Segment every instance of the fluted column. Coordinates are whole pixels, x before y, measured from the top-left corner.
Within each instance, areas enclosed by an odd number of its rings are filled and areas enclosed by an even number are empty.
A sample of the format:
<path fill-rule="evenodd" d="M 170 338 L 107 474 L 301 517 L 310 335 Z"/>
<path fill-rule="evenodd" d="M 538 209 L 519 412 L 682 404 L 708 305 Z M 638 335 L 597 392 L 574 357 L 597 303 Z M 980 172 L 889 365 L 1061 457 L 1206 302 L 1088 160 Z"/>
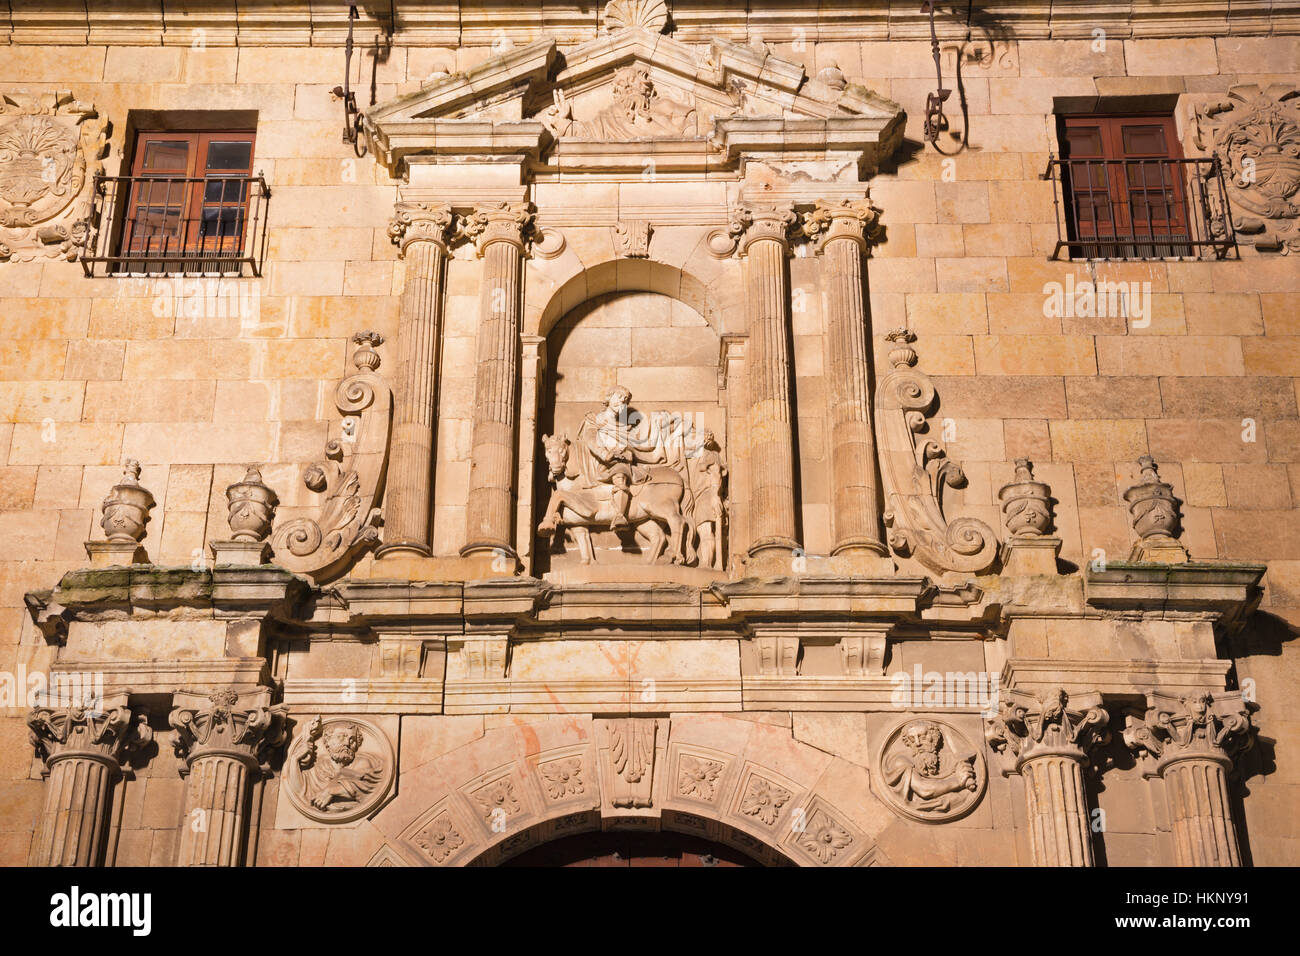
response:
<path fill-rule="evenodd" d="M 250 782 L 270 770 L 264 764 L 270 751 L 284 742 L 286 713 L 283 705 L 269 706 L 270 691 L 262 689 L 242 695 L 228 690 L 206 695 L 180 691 L 173 697 L 176 706 L 168 719 L 175 730 L 174 746 L 187 766 L 186 815 L 182 822 L 178 864 L 184 866 L 240 866 L 244 859 Z"/>
<path fill-rule="evenodd" d="M 438 369 L 442 332 L 443 290 L 448 230 L 453 220 L 450 205 L 437 203 L 398 202 L 388 231 L 406 265 L 400 308 L 395 385 L 396 403 L 385 497 L 385 541 L 378 553 L 404 552 L 425 555 L 430 554 L 432 491 Z"/>
<path fill-rule="evenodd" d="M 804 233 L 819 240 L 827 302 L 827 331 L 830 348 L 830 363 L 827 376 L 831 431 L 833 555 L 862 553 L 884 557 L 889 553 L 883 541 L 878 504 L 876 453 L 870 412 L 868 315 L 862 266 L 867 240 L 878 234 L 879 211 L 867 200 L 833 202 L 821 201 L 804 218 Z"/>
<path fill-rule="evenodd" d="M 1004 774 L 1020 773 L 1024 778 L 1032 863 L 1038 866 L 1095 866 L 1084 773 L 1091 749 L 1108 741 L 1109 714 L 1102 708 L 1100 694 L 1070 696 L 1060 688 L 1037 698 L 1019 691 L 1003 692 L 999 716 L 988 721 L 985 735 L 992 748 L 1005 755 Z"/>
<path fill-rule="evenodd" d="M 467 509 L 467 540 L 461 555 L 498 551 L 513 555 L 511 511 L 514 481 L 515 410 L 517 393 L 522 254 L 533 216 L 528 203 L 498 203 L 475 210 L 465 221 L 464 233 L 473 239 L 483 264 L 480 293 L 475 404 L 472 436 L 472 461 Z"/>
<path fill-rule="evenodd" d="M 35 707 L 26 717 L 30 739 L 48 770 L 44 807 L 28 860 L 32 866 L 95 866 L 102 865 L 111 786 L 121 775 L 121 760 L 126 752 L 153 739 L 143 715 L 134 721 L 124 693 L 101 701 L 94 707 L 52 705 Z"/>
<path fill-rule="evenodd" d="M 751 558 L 765 550 L 791 550 L 798 547 L 796 532 L 792 414 L 790 387 L 789 322 L 789 295 L 786 258 L 789 252 L 789 231 L 797 219 L 791 207 L 744 206 L 732 212 L 732 231 L 739 234 L 739 253 L 744 259 L 744 277 L 749 329 L 749 344 L 746 355 L 749 391 L 748 425 L 750 440 L 751 490 L 750 495 L 751 539 L 748 550 Z"/>
<path fill-rule="evenodd" d="M 1223 692 L 1176 697 L 1160 693 L 1149 693 L 1145 717 L 1129 716 L 1123 736 L 1126 744 L 1144 760 L 1146 775 L 1164 780 L 1177 866 L 1232 867 L 1241 865 L 1239 839 L 1232 815 L 1228 778 L 1235 757 L 1252 747 L 1253 737 L 1249 706 L 1242 700 L 1240 692 Z"/>

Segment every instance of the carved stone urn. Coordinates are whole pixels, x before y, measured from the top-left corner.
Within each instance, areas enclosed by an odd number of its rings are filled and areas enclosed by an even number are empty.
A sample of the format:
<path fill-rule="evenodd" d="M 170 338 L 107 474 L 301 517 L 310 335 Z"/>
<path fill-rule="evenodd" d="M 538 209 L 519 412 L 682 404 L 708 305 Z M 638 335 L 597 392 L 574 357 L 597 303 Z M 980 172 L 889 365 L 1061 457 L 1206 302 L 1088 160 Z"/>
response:
<path fill-rule="evenodd" d="M 124 464 L 124 473 L 121 482 L 114 486 L 101 505 L 103 516 L 100 523 L 109 541 L 118 544 L 136 544 L 143 539 L 150 511 L 155 504 L 155 499 L 149 491 L 141 486 L 138 480 L 141 473 L 141 466 L 135 460 L 127 460 Z"/>
<path fill-rule="evenodd" d="M 228 521 L 234 541 L 253 542 L 264 541 L 269 534 L 279 500 L 274 491 L 263 483 L 259 469 L 250 465 L 243 480 L 227 487 L 226 494 L 229 508 Z"/>
<path fill-rule="evenodd" d="M 1177 540 L 1179 533 L 1179 504 L 1171 485 L 1160 480 L 1154 459 L 1150 456 L 1144 456 L 1137 461 L 1141 471 L 1141 481 L 1124 492 L 1123 498 L 1129 505 L 1130 519 L 1139 539 L 1133 550 L 1131 560 L 1183 563 L 1189 559 L 1186 550 Z"/>
<path fill-rule="evenodd" d="M 998 493 L 1008 532 L 1015 536 L 1040 536 L 1050 532 L 1052 525 L 1052 511 L 1050 501 L 1050 485 L 1034 480 L 1031 461 L 1025 457 L 1015 460 L 1015 476 L 1013 482 L 1003 486 Z"/>
<path fill-rule="evenodd" d="M 1057 573 L 1057 559 L 1062 543 L 1060 538 L 1050 536 L 1053 526 L 1050 485 L 1034 479 L 1032 463 L 1027 457 L 1015 460 L 1015 473 L 1012 481 L 1001 488 L 998 495 L 1009 536 L 1002 549 L 1003 573 L 1009 575 L 1050 575 Z"/>

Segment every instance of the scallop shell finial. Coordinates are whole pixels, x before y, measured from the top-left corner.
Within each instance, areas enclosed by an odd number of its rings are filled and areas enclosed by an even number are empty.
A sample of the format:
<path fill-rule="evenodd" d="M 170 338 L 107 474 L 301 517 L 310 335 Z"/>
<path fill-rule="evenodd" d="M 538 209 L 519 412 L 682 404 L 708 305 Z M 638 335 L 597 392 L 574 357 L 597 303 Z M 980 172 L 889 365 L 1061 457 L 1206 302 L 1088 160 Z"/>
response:
<path fill-rule="evenodd" d="M 646 30 L 652 33 L 664 32 L 668 22 L 668 9 L 665 0 L 611 0 L 605 5 L 603 15 L 605 30 L 610 31 L 634 27 Z"/>

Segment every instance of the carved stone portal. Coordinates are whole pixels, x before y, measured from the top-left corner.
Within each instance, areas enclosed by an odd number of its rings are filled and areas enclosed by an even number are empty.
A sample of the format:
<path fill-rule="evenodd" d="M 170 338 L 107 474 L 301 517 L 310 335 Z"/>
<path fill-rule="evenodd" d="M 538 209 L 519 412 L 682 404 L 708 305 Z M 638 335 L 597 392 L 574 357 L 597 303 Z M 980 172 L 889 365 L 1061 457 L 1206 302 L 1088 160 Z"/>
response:
<path fill-rule="evenodd" d="M 69 91 L 33 95 L 21 92 L 0 95 L 0 260 L 27 261 L 45 258 L 75 259 L 90 227 L 93 177 L 102 171 L 106 129 L 92 105 L 77 102 Z"/>
<path fill-rule="evenodd" d="M 1227 99 L 1196 109 L 1196 146 L 1211 149 L 1224 161 L 1235 231 L 1261 251 L 1300 252 L 1300 203 L 1296 202 L 1300 184 L 1300 90 L 1288 84 L 1274 84 L 1263 90 L 1256 84 L 1231 87 Z"/>
<path fill-rule="evenodd" d="M 543 435 L 549 480 L 554 489 L 538 530 L 539 535 L 551 535 L 566 527 L 571 529 L 583 565 L 596 561 L 590 532 L 594 528 L 629 531 L 642 545 L 648 564 L 657 562 L 666 552 L 669 562 L 718 569 L 723 568 L 722 537 L 725 512 L 727 466 L 712 430 L 700 428 L 680 413 L 661 410 L 644 416 L 630 407 L 631 392 L 619 385 L 610 392 L 601 411 L 586 414 L 573 441 L 566 435 Z"/>
<path fill-rule="evenodd" d="M 945 722 L 924 718 L 904 720 L 888 733 L 880 752 L 878 770 L 883 795 L 891 807 L 902 816 L 925 823 L 941 823 L 960 818 L 970 812 L 981 799 L 987 780 L 986 766 L 982 757 L 957 730 Z"/>
<path fill-rule="evenodd" d="M 296 808 L 311 819 L 327 823 L 344 823 L 365 816 L 385 798 L 392 784 L 395 766 L 392 748 L 383 732 L 366 721 L 338 718 L 324 719 L 318 714 L 292 747 L 286 765 L 288 770 L 287 793 Z"/>

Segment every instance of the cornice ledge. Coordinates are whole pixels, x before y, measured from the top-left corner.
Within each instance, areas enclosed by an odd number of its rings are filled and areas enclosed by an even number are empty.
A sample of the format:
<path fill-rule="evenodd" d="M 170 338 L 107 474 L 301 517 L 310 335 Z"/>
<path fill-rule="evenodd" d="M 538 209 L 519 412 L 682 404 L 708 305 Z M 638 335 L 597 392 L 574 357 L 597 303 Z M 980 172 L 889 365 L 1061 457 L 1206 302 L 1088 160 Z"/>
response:
<path fill-rule="evenodd" d="M 905 119 L 900 107 L 891 103 L 897 111 L 873 115 L 839 116 L 824 118 L 726 117 L 716 120 L 710 138 L 731 162 L 738 161 L 743 154 L 791 154 L 860 153 L 859 166 L 864 174 L 871 173 L 893 154 L 901 143 Z"/>
<path fill-rule="evenodd" d="M 293 617 L 311 594 L 312 584 L 304 577 L 274 566 L 222 566 L 208 571 L 140 564 L 127 567 L 91 568 L 67 572 L 52 590 L 29 592 L 23 597 L 30 616 L 49 642 L 62 642 L 69 621 L 80 620 L 89 621 L 135 615 L 150 616 L 180 608 L 213 611 L 218 618 L 245 617 L 271 617 L 284 620 Z"/>
<path fill-rule="evenodd" d="M 1174 565 L 1149 563 L 1111 562 L 1102 570 L 1086 569 L 1085 574 L 1085 596 L 1089 607 L 1107 610 L 1144 611 L 1162 615 L 1169 612 L 1211 612 L 1221 626 L 1232 627 L 1242 622 L 1258 605 L 1262 592 L 1259 583 L 1267 569 L 1265 564 L 1221 562 L 1191 562 Z"/>
<path fill-rule="evenodd" d="M 849 614 L 870 617 L 887 617 L 911 621 L 919 620 L 922 603 L 933 591 L 929 579 L 899 577 L 877 578 L 818 576 L 814 577 L 749 578 L 711 585 L 709 589 L 728 607 L 733 618 L 742 620 L 755 619 L 806 618 L 810 616 L 832 616 Z"/>
<path fill-rule="evenodd" d="M 1001 677 L 1006 688 L 1035 693 L 1062 686 L 1069 693 L 1097 692 L 1102 694 L 1129 697 L 1159 688 L 1171 693 L 1195 690 L 1221 690 L 1225 688 L 1228 673 L 1232 665 L 1231 661 L 1215 658 L 1184 660 L 1095 660 L 1013 657 L 1004 662 Z"/>
<path fill-rule="evenodd" d="M 463 611 L 464 584 L 460 582 L 432 582 L 401 580 L 356 580 L 341 582 L 332 589 L 341 601 L 350 624 L 369 625 L 394 621 L 459 624 Z"/>

